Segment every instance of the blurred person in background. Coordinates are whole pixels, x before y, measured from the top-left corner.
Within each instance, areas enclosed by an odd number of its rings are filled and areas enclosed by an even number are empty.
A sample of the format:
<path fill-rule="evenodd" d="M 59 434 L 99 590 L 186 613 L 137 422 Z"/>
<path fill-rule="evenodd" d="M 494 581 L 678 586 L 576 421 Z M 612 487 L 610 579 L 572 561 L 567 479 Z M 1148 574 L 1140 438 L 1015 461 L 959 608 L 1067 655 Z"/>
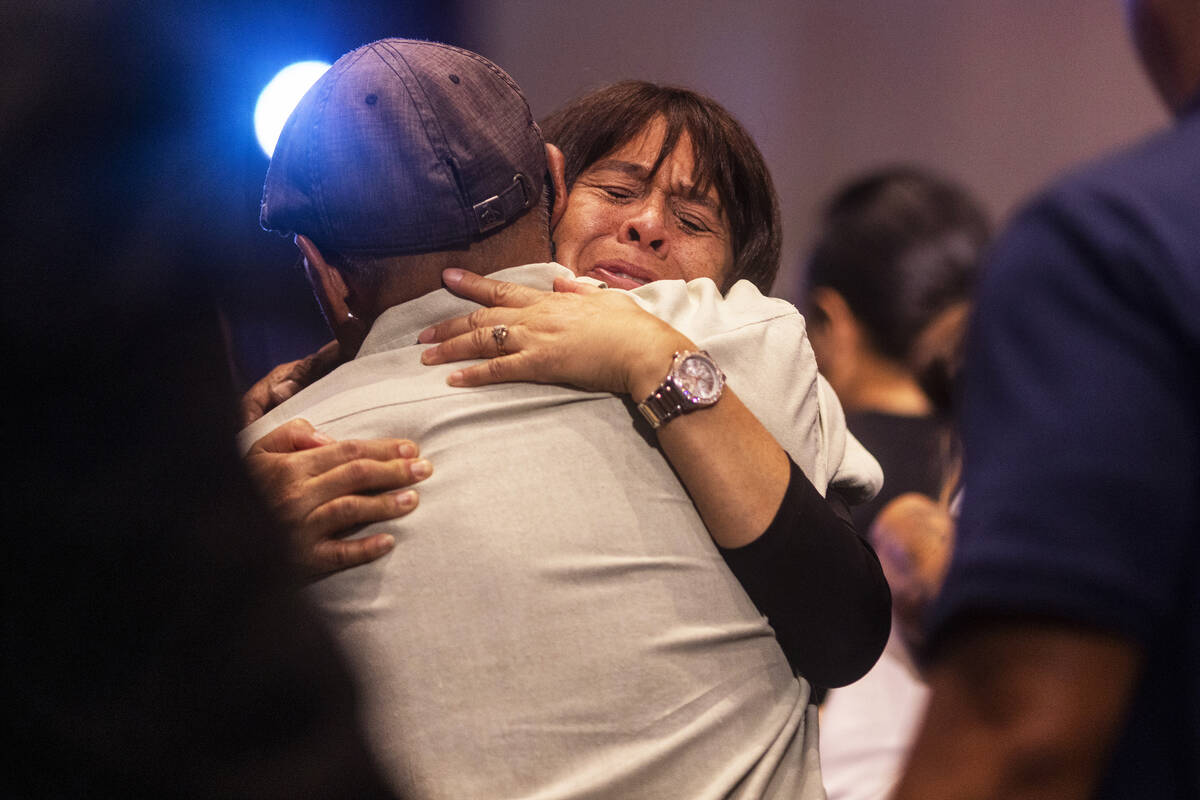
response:
<path fill-rule="evenodd" d="M 808 270 L 808 328 L 819 365 L 847 407 L 847 422 L 884 468 L 884 489 L 876 499 L 851 510 L 861 531 L 868 535 L 879 556 L 893 596 L 893 628 L 885 653 L 869 674 L 852 685 L 830 692 L 822 705 L 822 769 L 831 800 L 863 800 L 886 797 L 896 783 L 929 694 L 916 659 L 922 639 L 922 618 L 940 584 L 954 539 L 949 504 L 958 470 L 951 418 L 952 385 L 961 363 L 962 336 L 988 228 L 982 206 L 961 187 L 922 167 L 898 166 L 872 171 L 849 182 L 829 200 Z"/>
<path fill-rule="evenodd" d="M 990 236 L 983 206 L 962 187 L 923 167 L 897 166 L 877 170 L 848 182 L 827 202 L 806 274 L 805 307 L 809 333 L 820 369 L 842 402 L 850 429 L 884 467 L 884 487 L 874 499 L 851 510 L 858 530 L 867 532 L 876 514 L 892 499 L 909 491 L 939 498 L 953 462 L 946 408 L 949 398 L 943 371 L 954 355 L 979 272 L 980 259 Z"/>
<path fill-rule="evenodd" d="M 287 542 L 258 501 L 231 444 L 237 407 L 213 293 L 214 263 L 237 260 L 204 235 L 221 212 L 225 178 L 203 114 L 217 66 L 202 45 L 225 6 L 209 3 L 46 2 L 6 5 L 0 17 L 0 185 L 5 256 L 3 329 L 12 377 L 22 383 L 7 394 L 4 445 L 14 459 L 3 489 L 10 546 L 3 584 L 3 697 L 6 757 L 0 788 L 4 797 L 389 797 L 362 739 L 354 689 L 339 653 L 312 609 L 300 599 L 286 553 Z"/>

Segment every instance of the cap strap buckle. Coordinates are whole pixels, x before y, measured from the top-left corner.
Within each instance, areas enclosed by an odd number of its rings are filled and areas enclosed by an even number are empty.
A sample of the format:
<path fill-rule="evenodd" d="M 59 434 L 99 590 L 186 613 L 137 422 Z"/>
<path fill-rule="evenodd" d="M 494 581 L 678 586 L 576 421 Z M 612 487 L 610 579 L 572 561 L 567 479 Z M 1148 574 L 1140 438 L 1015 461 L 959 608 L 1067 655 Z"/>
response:
<path fill-rule="evenodd" d="M 523 174 L 519 173 L 514 176 L 512 184 L 502 192 L 474 205 L 473 207 L 480 234 L 485 233 L 512 221 L 518 214 L 529 206 L 529 193 L 526 187 L 526 180 Z"/>

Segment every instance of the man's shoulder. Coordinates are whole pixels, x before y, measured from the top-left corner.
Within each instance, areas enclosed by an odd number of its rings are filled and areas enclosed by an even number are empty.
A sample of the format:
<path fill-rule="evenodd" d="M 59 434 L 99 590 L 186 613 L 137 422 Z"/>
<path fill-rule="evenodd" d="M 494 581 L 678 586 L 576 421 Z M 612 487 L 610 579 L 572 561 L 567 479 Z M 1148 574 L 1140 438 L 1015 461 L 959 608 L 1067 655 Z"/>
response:
<path fill-rule="evenodd" d="M 383 394 L 392 398 L 410 398 L 422 392 L 429 393 L 431 379 L 436 387 L 441 389 L 450 366 L 436 371 L 440 380 L 434 380 L 412 368 L 418 358 L 406 349 L 389 349 L 367 356 L 361 356 L 346 363 L 304 388 L 259 419 L 244 428 L 237 436 L 239 451 L 244 454 L 258 439 L 288 421 L 303 417 L 319 428 L 323 422 L 355 412 L 371 405 L 368 398 Z"/>
<path fill-rule="evenodd" d="M 506 268 L 487 274 L 487 278 L 514 283 L 533 288 L 548 290 L 552 289 L 554 278 L 563 277 L 592 282 L 590 278 L 585 279 L 576 277 L 568 268 L 555 262 L 546 262 L 542 263 L 530 263 Z"/>
<path fill-rule="evenodd" d="M 238 451 L 244 455 L 258 440 L 281 425 L 291 420 L 307 416 L 309 411 L 313 406 L 329 396 L 334 384 L 330 379 L 340 370 L 344 369 L 346 365 L 342 365 L 326 376 L 304 388 L 257 420 L 249 424 L 237 434 Z"/>

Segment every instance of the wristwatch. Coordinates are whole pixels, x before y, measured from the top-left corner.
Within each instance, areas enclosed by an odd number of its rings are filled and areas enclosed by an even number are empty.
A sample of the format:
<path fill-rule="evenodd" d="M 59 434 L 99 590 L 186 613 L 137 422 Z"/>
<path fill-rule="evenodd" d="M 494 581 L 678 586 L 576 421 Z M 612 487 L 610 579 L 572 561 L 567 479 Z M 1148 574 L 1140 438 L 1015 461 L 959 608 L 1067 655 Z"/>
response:
<path fill-rule="evenodd" d="M 665 379 L 655 391 L 638 405 L 638 409 L 655 430 L 676 416 L 715 404 L 721 397 L 726 377 L 706 351 L 678 351 L 674 355 L 671 367 Z"/>

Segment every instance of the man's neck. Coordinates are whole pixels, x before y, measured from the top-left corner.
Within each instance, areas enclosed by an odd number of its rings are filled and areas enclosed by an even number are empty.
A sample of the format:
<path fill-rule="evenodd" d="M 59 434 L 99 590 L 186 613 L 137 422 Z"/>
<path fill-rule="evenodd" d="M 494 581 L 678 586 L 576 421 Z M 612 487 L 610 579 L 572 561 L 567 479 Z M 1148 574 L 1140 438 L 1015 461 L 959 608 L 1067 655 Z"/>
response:
<path fill-rule="evenodd" d="M 373 300 L 366 312 L 368 325 L 387 309 L 412 300 L 443 288 L 442 277 L 443 270 L 454 267 L 485 275 L 510 267 L 548 261 L 550 257 L 549 246 L 508 247 L 506 252 L 475 252 L 475 247 L 460 251 L 447 251 L 415 257 L 412 264 L 390 271 L 378 287 L 368 292 L 362 292 L 359 296 Z"/>

